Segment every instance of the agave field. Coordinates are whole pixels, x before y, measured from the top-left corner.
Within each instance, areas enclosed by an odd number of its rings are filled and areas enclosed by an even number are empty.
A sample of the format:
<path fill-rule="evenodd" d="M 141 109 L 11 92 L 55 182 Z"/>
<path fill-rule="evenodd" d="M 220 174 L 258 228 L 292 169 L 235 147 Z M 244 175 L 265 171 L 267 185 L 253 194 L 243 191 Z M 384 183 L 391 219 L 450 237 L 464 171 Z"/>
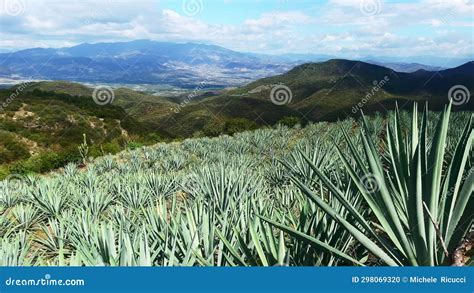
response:
<path fill-rule="evenodd" d="M 0 266 L 104 266 L 332 266 L 345 265 L 370 266 L 381 265 L 400 266 L 471 265 L 469 247 L 473 242 L 472 229 L 474 209 L 473 192 L 474 181 L 472 144 L 474 136 L 472 114 L 465 112 L 452 113 L 448 106 L 444 112 L 415 111 L 411 112 L 393 112 L 386 116 L 376 115 L 355 120 L 349 119 L 335 123 L 315 123 L 306 127 L 265 129 L 214 138 L 187 139 L 181 142 L 159 144 L 100 158 L 86 163 L 84 169 L 71 164 L 56 172 L 45 175 L 29 175 L 0 182 Z"/>

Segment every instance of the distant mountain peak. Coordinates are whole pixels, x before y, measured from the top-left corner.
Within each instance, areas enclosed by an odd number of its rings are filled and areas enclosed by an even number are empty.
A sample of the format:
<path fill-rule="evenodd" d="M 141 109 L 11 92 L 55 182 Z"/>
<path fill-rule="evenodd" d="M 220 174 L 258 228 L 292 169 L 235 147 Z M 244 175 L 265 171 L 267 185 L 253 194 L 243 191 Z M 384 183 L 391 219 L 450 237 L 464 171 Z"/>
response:
<path fill-rule="evenodd" d="M 471 61 L 457 67 L 441 71 L 441 74 L 449 75 L 450 74 L 470 74 L 473 80 L 474 80 L 474 61 Z"/>
<path fill-rule="evenodd" d="M 260 78 L 267 77 L 288 72 L 297 73 L 301 70 L 314 71 L 318 74 L 336 75 L 350 73 L 363 75 L 363 71 L 388 73 L 393 72 L 415 72 L 420 69 L 431 71 L 440 71 L 446 68 L 435 68 L 420 64 L 367 62 L 336 58 L 328 55 L 300 54 L 269 55 L 238 52 L 215 45 L 192 42 L 175 43 L 144 39 L 130 41 L 115 42 L 85 43 L 70 47 L 58 48 L 34 48 L 11 53 L 0 54 L 0 63 L 2 67 L 0 78 L 13 78 L 22 77 L 26 79 L 34 75 L 34 79 L 61 80 L 88 82 L 167 84 L 180 87 L 193 88 L 205 79 L 210 86 L 219 87 L 239 86 Z M 471 71 L 472 62 L 459 67 L 455 72 L 462 70 Z M 299 66 L 303 62 L 309 62 Z M 446 71 L 447 75 L 452 71 Z"/>
<path fill-rule="evenodd" d="M 297 74 L 301 72 L 308 74 L 312 72 L 323 75 L 344 75 L 353 73 L 364 72 L 371 72 L 375 71 L 382 72 L 387 72 L 384 74 L 389 74 L 392 70 L 388 68 L 381 66 L 359 61 L 343 59 L 332 59 L 327 61 L 321 62 L 311 63 L 307 63 L 297 66 L 288 73 L 291 74 Z"/>

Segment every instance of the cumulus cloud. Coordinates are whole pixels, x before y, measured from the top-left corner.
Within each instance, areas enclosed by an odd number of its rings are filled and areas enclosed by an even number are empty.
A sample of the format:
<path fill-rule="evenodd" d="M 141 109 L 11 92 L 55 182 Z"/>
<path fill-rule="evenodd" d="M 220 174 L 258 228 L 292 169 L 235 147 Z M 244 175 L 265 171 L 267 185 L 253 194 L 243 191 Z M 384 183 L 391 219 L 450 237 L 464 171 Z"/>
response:
<path fill-rule="evenodd" d="M 11 50 L 29 47 L 65 46 L 85 42 L 123 41 L 138 39 L 184 42 L 188 41 L 210 43 L 236 50 L 263 53 L 312 53 L 339 54 L 343 57 L 372 55 L 435 54 L 444 56 L 470 55 L 474 52 L 472 31 L 474 6 L 465 0 L 440 1 L 432 0 L 423 0 L 408 2 L 386 2 L 382 0 L 330 0 L 325 3 L 313 4 L 308 2 L 308 8 L 285 5 L 285 0 L 278 7 L 269 5 L 258 13 L 242 14 L 231 20 L 214 20 L 213 15 L 207 16 L 205 6 L 202 14 L 191 17 L 179 6 L 170 7 L 164 2 L 149 0 L 140 1 L 108 0 L 57 1 L 47 0 L 2 0 L 0 11 L 0 50 Z M 14 15 L 4 8 L 12 1 L 24 3 L 23 12 Z M 226 1 L 235 5 L 239 1 Z M 242 6 L 250 3 L 242 1 Z"/>

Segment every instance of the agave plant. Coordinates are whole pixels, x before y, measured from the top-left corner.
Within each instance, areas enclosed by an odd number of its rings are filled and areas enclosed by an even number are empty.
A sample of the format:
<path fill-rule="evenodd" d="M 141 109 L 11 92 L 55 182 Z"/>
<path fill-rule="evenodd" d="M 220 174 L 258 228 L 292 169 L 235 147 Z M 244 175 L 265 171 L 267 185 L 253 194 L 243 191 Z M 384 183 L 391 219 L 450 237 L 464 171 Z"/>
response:
<path fill-rule="evenodd" d="M 68 194 L 64 191 L 64 186 L 60 181 L 52 180 L 36 186 L 30 191 L 30 194 L 32 203 L 37 204 L 40 210 L 44 212 L 47 216 L 58 217 L 63 209 L 66 207 Z"/>
<path fill-rule="evenodd" d="M 27 239 L 27 234 L 23 231 L 19 231 L 19 233 L 14 235 L 10 238 L 5 237 L 0 240 L 0 266 L 29 266 L 34 264 L 35 255 L 30 252 L 31 243 Z"/>
<path fill-rule="evenodd" d="M 410 132 L 404 131 L 398 110 L 393 119 L 392 124 L 387 126 L 386 152 L 374 141 L 365 118 L 363 118 L 362 139 L 362 147 L 358 148 L 343 130 L 349 150 L 350 157 L 338 148 L 339 157 L 348 172 L 355 187 L 352 191 L 353 196 L 360 194 L 364 199 L 366 206 L 353 206 L 340 188 L 336 186 L 320 167 L 314 165 L 311 159 L 305 156 L 305 160 L 314 171 L 327 189 L 345 208 L 347 215 L 333 208 L 324 198 L 317 194 L 297 178 L 293 178 L 302 191 L 325 213 L 340 224 L 362 245 L 375 257 L 385 264 L 393 266 L 410 265 L 416 266 L 421 265 L 429 266 L 453 263 L 453 252 L 472 226 L 474 204 L 473 200 L 474 174 L 465 167 L 472 154 L 472 142 L 474 137 L 472 115 L 465 125 L 462 134 L 458 137 L 453 154 L 445 154 L 446 140 L 449 128 L 450 105 L 444 110 L 432 136 L 428 138 L 428 109 L 424 109 L 420 127 L 417 109 L 415 104 Z M 267 221 L 295 236 L 304 237 L 315 246 L 323 248 L 342 258 L 348 258 L 343 252 L 318 241 L 307 234 L 303 235 L 288 227 L 277 224 L 267 219 Z M 365 209 L 369 209 L 376 221 L 369 221 L 363 214 Z"/>
<path fill-rule="evenodd" d="M 20 229 L 26 231 L 33 230 L 42 217 L 41 213 L 33 205 L 20 203 L 11 210 L 11 214 L 15 221 L 17 225 L 16 229 Z"/>
<path fill-rule="evenodd" d="M 116 231 L 110 224 L 102 223 L 98 227 L 94 228 L 91 240 L 91 242 L 76 239 L 77 253 L 76 257 L 83 263 L 90 266 L 148 266 L 152 265 L 150 250 L 147 241 L 147 235 L 141 234 L 131 235 L 123 231 Z"/>
<path fill-rule="evenodd" d="M 119 197 L 124 206 L 137 210 L 141 208 L 147 204 L 150 200 L 151 194 L 144 184 L 141 184 L 141 182 L 138 182 L 129 177 L 129 184 L 119 184 L 115 185 L 115 192 Z"/>
<path fill-rule="evenodd" d="M 69 232 L 65 226 L 63 221 L 54 219 L 56 220 L 48 220 L 48 222 L 42 225 L 41 230 L 44 237 L 34 239 L 35 242 L 40 245 L 43 256 L 45 256 L 44 259 L 50 260 L 52 259 L 58 262 L 52 265 L 66 266 L 66 258 L 67 254 L 70 254 L 68 248 L 67 249 L 68 243 L 67 237 Z"/>
<path fill-rule="evenodd" d="M 10 180 L 0 182 L 0 265 L 61 265 L 92 266 L 96 265 L 213 266 L 277 266 L 390 265 L 432 265 L 450 263 L 452 256 L 462 254 L 458 244 L 471 219 L 472 172 L 467 171 L 474 165 L 471 153 L 472 131 L 471 113 L 455 113 L 447 130 L 449 111 L 443 116 L 432 112 L 423 114 L 389 113 L 390 122 L 382 115 L 367 117 L 362 126 L 353 119 L 332 123 L 326 122 L 311 124 L 303 128 L 276 127 L 212 138 L 199 138 L 170 143 L 162 143 L 88 161 L 84 169 L 71 164 L 56 172 L 29 178 L 21 182 Z"/>

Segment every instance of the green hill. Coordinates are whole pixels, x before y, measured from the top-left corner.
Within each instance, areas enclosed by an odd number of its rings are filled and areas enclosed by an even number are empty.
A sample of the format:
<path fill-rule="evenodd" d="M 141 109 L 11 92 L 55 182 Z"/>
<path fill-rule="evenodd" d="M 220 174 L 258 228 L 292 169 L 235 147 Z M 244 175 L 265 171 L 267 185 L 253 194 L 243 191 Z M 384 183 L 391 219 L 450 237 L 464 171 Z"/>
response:
<path fill-rule="evenodd" d="M 0 113 L 0 174 L 5 172 L 6 165 L 13 172 L 33 171 L 41 172 L 60 167 L 66 163 L 78 159 L 78 152 L 77 147 L 83 140 L 84 133 L 91 148 L 90 155 L 94 156 L 118 152 L 129 142 L 137 139 L 144 141 L 153 135 L 160 137 L 152 128 L 128 115 L 123 108 L 115 105 L 97 106 L 92 99 L 79 96 L 72 96 L 61 92 L 58 87 L 56 92 L 50 92 L 42 91 L 37 88 L 22 92 L 17 96 L 12 96 L 15 90 L 0 90 L 0 105 L 5 105 Z M 67 89 L 76 89 L 85 92 L 86 88 L 72 83 Z"/>
<path fill-rule="evenodd" d="M 289 88 L 292 94 L 292 100 L 285 105 L 311 120 L 332 120 L 336 118 L 342 118 L 352 113 L 357 112 L 362 108 L 366 112 L 377 110 L 393 109 L 393 101 L 398 100 L 400 105 L 405 101 L 428 101 L 435 109 L 439 109 L 448 102 L 448 93 L 450 88 L 456 85 L 462 85 L 468 88 L 470 92 L 474 92 L 474 64 L 470 62 L 457 68 L 437 72 L 419 71 L 412 73 L 400 73 L 384 67 L 358 61 L 340 60 L 331 60 L 326 62 L 304 64 L 296 67 L 285 74 L 259 80 L 232 92 L 234 96 L 244 96 L 245 98 L 266 100 L 270 99 L 271 89 L 277 85 L 283 85 Z M 474 109 L 474 103 L 472 100 L 456 109 Z"/>

